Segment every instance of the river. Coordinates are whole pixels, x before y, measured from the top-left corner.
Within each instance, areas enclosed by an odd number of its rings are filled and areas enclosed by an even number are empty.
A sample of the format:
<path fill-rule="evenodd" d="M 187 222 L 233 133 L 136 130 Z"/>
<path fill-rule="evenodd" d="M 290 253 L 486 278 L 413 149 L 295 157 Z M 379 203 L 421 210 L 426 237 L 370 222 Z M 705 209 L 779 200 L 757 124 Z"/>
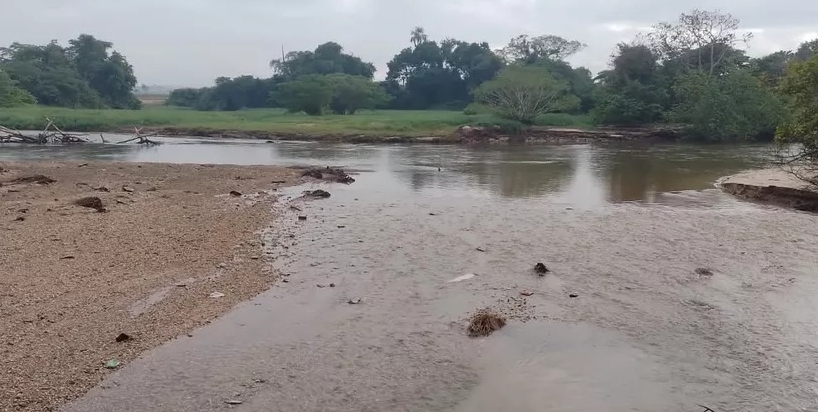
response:
<path fill-rule="evenodd" d="M 109 145 L 65 148 L 24 149 L 2 148 L 0 158 L 58 158 L 210 163 L 335 165 L 358 171 L 352 185 L 309 184 L 284 193 L 277 226 L 264 234 L 274 265 L 289 278 L 210 325 L 152 351 L 113 375 L 67 411 L 145 411 L 260 411 L 703 411 L 699 404 L 721 411 L 808 411 L 818 406 L 816 371 L 818 320 L 818 236 L 814 215 L 739 201 L 713 187 L 719 177 L 766 164 L 769 149 L 763 146 L 617 145 L 536 146 L 482 149 L 447 146 L 384 146 L 182 140 L 153 148 Z M 509 314 L 509 325 L 487 338 L 467 338 L 463 328 L 470 313 L 488 306 Z M 333 193 L 330 198 L 299 204 L 308 220 L 299 222 L 286 203 L 301 190 L 320 187 Z M 536 262 L 543 262 L 553 271 L 541 278 L 530 271 Z M 454 284 L 448 281 L 466 273 L 477 276 Z M 697 273 L 696 268 L 709 268 L 713 275 Z"/>

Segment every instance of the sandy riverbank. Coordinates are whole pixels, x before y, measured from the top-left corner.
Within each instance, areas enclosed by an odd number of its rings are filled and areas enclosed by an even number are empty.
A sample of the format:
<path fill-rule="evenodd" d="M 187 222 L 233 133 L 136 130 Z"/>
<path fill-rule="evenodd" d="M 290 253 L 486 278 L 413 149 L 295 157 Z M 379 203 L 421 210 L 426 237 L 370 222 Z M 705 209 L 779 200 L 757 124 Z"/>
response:
<path fill-rule="evenodd" d="M 746 172 L 726 177 L 719 184 L 722 190 L 728 193 L 745 199 L 808 211 L 818 212 L 818 188 L 808 184 L 782 169 L 764 169 Z"/>
<path fill-rule="evenodd" d="M 88 164 L 40 162 L 0 163 L 0 355 L 0 411 L 48 411 L 82 394 L 106 376 L 105 361 L 116 357 L 124 364 L 144 351 L 188 332 L 231 309 L 234 305 L 268 288 L 276 279 L 263 255 L 259 229 L 269 226 L 276 187 L 300 181 L 300 171 L 279 167 L 255 167 L 92 162 Z M 87 195 L 102 198 L 106 213 L 70 204 Z M 13 183 L 13 179 L 37 174 L 48 176 L 56 181 L 49 184 Z M 115 342 L 121 332 L 133 338 L 124 342 Z M 221 298 L 208 297 L 213 291 L 225 294 Z M 240 191 L 244 196 L 230 196 L 229 191 Z"/>

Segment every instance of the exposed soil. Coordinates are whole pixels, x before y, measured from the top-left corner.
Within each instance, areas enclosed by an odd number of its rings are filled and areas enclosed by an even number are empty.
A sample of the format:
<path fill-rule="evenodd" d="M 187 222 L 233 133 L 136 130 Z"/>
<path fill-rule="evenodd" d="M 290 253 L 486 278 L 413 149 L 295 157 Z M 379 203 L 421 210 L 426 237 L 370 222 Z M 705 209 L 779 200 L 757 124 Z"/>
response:
<path fill-rule="evenodd" d="M 86 392 L 107 374 L 106 361 L 117 358 L 124 365 L 145 350 L 187 333 L 231 309 L 235 305 L 270 287 L 276 277 L 263 255 L 259 230 L 272 222 L 271 207 L 277 187 L 300 181 L 300 171 L 281 167 L 149 164 L 20 162 L 2 164 L 0 178 L 0 331 L 0 411 L 50 411 Z M 224 293 L 222 298 L 209 297 L 215 292 Z M 239 196 L 229 196 L 230 191 L 244 193 Z"/>
<path fill-rule="evenodd" d="M 727 177 L 720 182 L 720 186 L 724 192 L 746 199 L 811 212 L 818 212 L 818 187 L 812 186 L 800 180 L 783 170 L 777 169 L 767 169 L 747 172 Z"/>

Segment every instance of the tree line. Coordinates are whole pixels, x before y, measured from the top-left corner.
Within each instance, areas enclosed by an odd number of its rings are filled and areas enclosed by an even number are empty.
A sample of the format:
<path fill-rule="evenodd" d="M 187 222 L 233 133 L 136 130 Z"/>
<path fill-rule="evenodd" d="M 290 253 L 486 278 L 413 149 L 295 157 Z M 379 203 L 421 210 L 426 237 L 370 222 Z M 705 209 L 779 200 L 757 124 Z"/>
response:
<path fill-rule="evenodd" d="M 123 55 L 115 51 L 111 51 L 113 44 L 96 38 L 90 35 L 84 34 L 75 39 L 69 40 L 67 48 L 61 45 L 55 40 L 45 45 L 33 45 L 14 43 L 8 47 L 0 48 L 0 107 L 7 107 L 37 103 L 42 105 L 81 108 L 139 109 L 141 105 L 133 92 L 137 83 L 132 67 Z"/>
<path fill-rule="evenodd" d="M 362 109 L 439 109 L 462 110 L 467 114 L 489 112 L 520 125 L 535 123 L 538 116 L 550 112 L 589 115 L 599 124 L 633 126 L 672 123 L 686 126 L 688 136 L 702 140 L 723 141 L 769 138 L 799 110 L 791 105 L 810 103 L 808 98 L 799 98 L 796 89 L 812 83 L 793 79 L 806 76 L 803 64 L 817 59 L 818 39 L 804 43 L 792 51 L 781 50 L 755 59 L 744 52 L 752 34 L 741 30 L 739 21 L 728 13 L 695 10 L 680 15 L 677 21 L 657 23 L 649 32 L 636 36 L 632 41 L 618 44 L 610 60 L 609 68 L 594 76 L 586 67 L 574 67 L 566 60 L 587 45 L 555 35 L 516 36 L 500 49 L 493 49 L 485 42 L 469 42 L 451 38 L 431 39 L 420 26 L 411 32 L 407 45 L 388 62 L 384 81 L 374 81 L 375 65 L 347 52 L 336 42 L 323 43 L 313 50 L 291 52 L 270 62 L 271 76 L 266 78 L 247 76 L 217 78 L 211 87 L 177 89 L 170 94 L 166 104 L 202 110 L 232 110 L 273 107 L 314 115 L 330 113 L 351 115 Z M 42 46 L 15 44 L 0 50 L 0 106 L 36 103 L 55 106 L 136 109 L 140 106 L 133 93 L 137 83 L 126 57 L 112 50 L 112 44 L 83 34 L 64 47 L 54 42 Z"/>

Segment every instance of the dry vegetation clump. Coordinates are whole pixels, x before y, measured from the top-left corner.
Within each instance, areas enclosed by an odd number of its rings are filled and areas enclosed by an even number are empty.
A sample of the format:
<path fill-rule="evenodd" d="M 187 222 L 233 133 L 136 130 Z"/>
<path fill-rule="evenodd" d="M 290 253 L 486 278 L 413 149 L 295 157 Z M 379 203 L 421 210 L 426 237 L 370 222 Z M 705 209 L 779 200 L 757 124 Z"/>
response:
<path fill-rule="evenodd" d="M 490 309 L 484 309 L 479 311 L 471 317 L 468 329 L 469 336 L 473 337 L 488 336 L 495 331 L 503 328 L 506 324 L 506 318 Z"/>

